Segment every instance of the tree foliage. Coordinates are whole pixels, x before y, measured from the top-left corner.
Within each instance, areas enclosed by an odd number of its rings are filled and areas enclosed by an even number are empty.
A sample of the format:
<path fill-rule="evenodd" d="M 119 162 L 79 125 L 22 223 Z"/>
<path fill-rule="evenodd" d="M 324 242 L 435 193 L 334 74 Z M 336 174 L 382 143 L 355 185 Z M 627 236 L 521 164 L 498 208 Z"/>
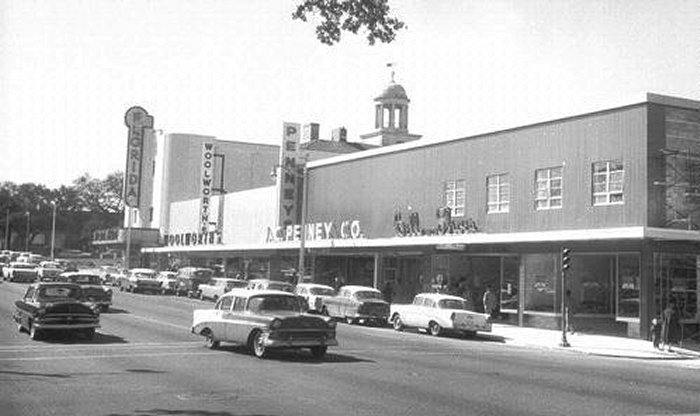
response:
<path fill-rule="evenodd" d="M 38 234 L 50 235 L 53 220 L 54 204 L 56 211 L 56 229 L 69 231 L 82 246 L 88 243 L 93 229 L 115 226 L 123 211 L 122 194 L 122 172 L 115 172 L 102 179 L 93 178 L 87 173 L 76 179 L 72 185 L 51 189 L 41 184 L 29 183 L 17 184 L 10 182 L 0 183 L 0 226 L 2 230 L 1 238 L 4 243 L 8 230 L 15 235 L 13 248 L 24 250 L 27 239 L 32 242 Z"/>
<path fill-rule="evenodd" d="M 292 15 L 293 19 L 297 19 L 307 22 L 310 15 L 321 18 L 316 27 L 317 38 L 324 44 L 332 45 L 339 42 L 343 31 L 350 32 L 356 34 L 362 29 L 366 30 L 368 43 L 373 46 L 377 40 L 387 44 L 394 40 L 398 31 L 406 27 L 404 22 L 392 16 L 387 0 L 303 0 L 297 7 Z"/>

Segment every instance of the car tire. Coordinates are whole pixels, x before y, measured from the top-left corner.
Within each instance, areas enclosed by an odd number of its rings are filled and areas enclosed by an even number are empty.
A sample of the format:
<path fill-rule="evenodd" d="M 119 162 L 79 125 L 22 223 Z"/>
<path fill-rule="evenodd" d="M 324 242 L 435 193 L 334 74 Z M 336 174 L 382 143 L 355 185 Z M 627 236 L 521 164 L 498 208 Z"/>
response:
<path fill-rule="evenodd" d="M 17 324 L 17 329 L 19 333 L 25 332 L 25 331 L 24 327 L 20 324 Z"/>
<path fill-rule="evenodd" d="M 30 339 L 34 340 L 35 341 L 41 340 L 43 333 L 33 325 L 30 324 L 29 335 Z"/>
<path fill-rule="evenodd" d="M 440 336 L 442 332 L 442 330 L 441 326 L 437 323 L 433 321 L 431 321 L 428 328 L 428 332 L 433 336 Z"/>
<path fill-rule="evenodd" d="M 314 359 L 320 360 L 324 358 L 326 354 L 327 350 L 327 346 L 313 346 L 315 347 L 310 347 L 311 354 Z"/>
<path fill-rule="evenodd" d="M 215 350 L 213 349 L 218 349 L 220 345 L 220 341 L 216 340 L 215 340 L 213 331 L 207 328 L 200 333 L 205 337 L 205 346 L 210 349 Z"/>
<path fill-rule="evenodd" d="M 398 315 L 395 315 L 392 322 L 394 330 L 398 331 L 399 332 L 404 331 L 405 327 L 400 317 L 400 315 L 396 314 Z"/>
<path fill-rule="evenodd" d="M 262 331 L 256 330 L 251 334 L 249 344 L 249 348 L 254 356 L 260 359 L 265 358 L 267 354 L 267 349 L 263 341 L 263 335 Z"/>
<path fill-rule="evenodd" d="M 218 300 L 218 295 L 214 295 L 213 297 L 213 301 L 215 304 Z"/>

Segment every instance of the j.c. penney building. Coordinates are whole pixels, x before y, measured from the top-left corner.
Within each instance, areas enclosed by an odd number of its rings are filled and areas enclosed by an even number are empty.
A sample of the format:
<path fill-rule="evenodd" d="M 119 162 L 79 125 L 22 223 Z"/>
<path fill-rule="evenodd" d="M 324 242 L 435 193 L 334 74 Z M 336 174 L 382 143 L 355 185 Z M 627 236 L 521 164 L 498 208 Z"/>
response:
<path fill-rule="evenodd" d="M 374 100 L 375 130 L 350 142 L 344 129 L 334 129 L 331 140 L 320 140 L 316 124 L 283 123 L 280 147 L 219 140 L 214 137 L 153 133 L 148 181 L 141 203 L 130 215 L 135 227 L 158 230 L 159 246 L 141 249 L 142 262 L 164 268 L 174 264 L 219 265 L 230 275 L 281 278 L 294 269 L 303 252 L 304 269 L 313 281 L 332 284 L 365 284 L 383 288 L 390 281 L 396 302 L 408 301 L 421 290 L 443 290 L 459 294 L 481 310 L 480 298 L 488 285 L 498 291 L 502 319 L 518 325 L 558 327 L 562 295 L 567 294 L 581 328 L 644 337 L 651 321 L 672 299 L 678 304 L 685 333 L 697 332 L 700 273 L 700 102 L 648 93 L 645 100 L 625 106 L 480 135 L 449 140 L 425 142 L 408 130 L 409 99 L 403 87 L 393 82 Z M 562 280 L 561 251 L 571 248 L 571 265 Z"/>

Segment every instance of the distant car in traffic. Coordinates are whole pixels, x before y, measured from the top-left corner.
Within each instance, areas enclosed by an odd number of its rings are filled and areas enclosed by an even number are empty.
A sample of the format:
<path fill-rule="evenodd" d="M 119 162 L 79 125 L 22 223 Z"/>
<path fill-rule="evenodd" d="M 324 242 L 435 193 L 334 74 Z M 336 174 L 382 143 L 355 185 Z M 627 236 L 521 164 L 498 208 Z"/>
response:
<path fill-rule="evenodd" d="M 259 358 L 264 358 L 270 349 L 294 349 L 309 348 L 313 357 L 319 359 L 325 356 L 328 346 L 338 345 L 336 338 L 336 324 L 330 318 L 303 313 L 302 299 L 291 293 L 280 291 L 255 291 L 244 289 L 234 289 L 220 297 L 213 309 L 200 309 L 194 311 L 191 332 L 205 337 L 207 346 L 212 349 L 218 348 L 221 342 L 229 342 L 246 346 L 251 353 Z"/>
<path fill-rule="evenodd" d="M 177 281 L 176 277 L 177 273 L 172 271 L 159 271 L 155 279 L 160 282 L 160 293 L 164 295 L 167 294 L 174 294 L 176 289 Z"/>
<path fill-rule="evenodd" d="M 325 315 L 344 320 L 349 324 L 358 323 L 373 323 L 382 326 L 386 325 L 388 321 L 390 309 L 389 305 L 383 298 L 382 294 L 378 289 L 367 286 L 350 285 L 339 288 L 336 296 L 332 297 L 327 297 L 322 300 L 321 312 Z"/>
<path fill-rule="evenodd" d="M 491 332 L 491 319 L 488 314 L 480 313 L 468 310 L 466 300 L 460 297 L 437 293 L 422 293 L 415 296 L 412 303 L 403 305 L 391 304 L 390 319 L 395 330 L 401 331 L 407 328 L 415 328 L 426 331 L 435 336 L 450 332 L 468 335 L 475 335 L 477 331 L 486 332 Z"/>
<path fill-rule="evenodd" d="M 18 282 L 29 283 L 34 282 L 37 278 L 37 264 L 24 262 L 11 262 L 7 267 L 3 268 L 3 275 L 5 279 L 14 282 Z"/>
<path fill-rule="evenodd" d="M 250 290 L 278 290 L 287 292 L 292 293 L 294 292 L 294 286 L 290 283 L 286 282 L 267 279 L 254 279 L 248 281 L 246 288 Z"/>
<path fill-rule="evenodd" d="M 324 298 L 335 296 L 336 293 L 333 287 L 325 285 L 313 283 L 301 283 L 296 285 L 296 286 L 293 292 L 305 299 L 309 308 L 309 312 L 321 313 Z"/>
<path fill-rule="evenodd" d="M 88 339 L 92 339 L 95 333 L 95 329 L 100 327 L 99 320 L 99 313 L 95 308 L 83 302 L 83 295 L 80 286 L 72 283 L 58 282 L 41 282 L 30 285 L 22 298 L 15 303 L 15 310 L 13 316 L 19 330 L 28 332 L 32 340 L 40 340 L 47 332 L 60 331 L 69 331 L 81 333 Z"/>
<path fill-rule="evenodd" d="M 40 281 L 52 281 L 61 274 L 63 270 L 57 262 L 46 261 L 42 261 L 37 269 L 37 276 Z"/>
<path fill-rule="evenodd" d="M 161 286 L 160 281 L 156 280 L 156 276 L 157 272 L 153 269 L 143 268 L 135 268 L 127 271 L 126 276 L 120 279 L 119 286 L 120 291 L 125 291 L 135 293 L 161 293 Z"/>
<path fill-rule="evenodd" d="M 176 288 L 176 295 L 181 296 L 185 295 L 189 297 L 199 297 L 199 286 L 200 284 L 209 282 L 213 277 L 214 271 L 208 268 L 194 267 L 183 267 L 178 270 L 176 277 L 177 281 Z"/>
<path fill-rule="evenodd" d="M 102 285 L 102 280 L 99 275 L 100 274 L 85 271 L 69 272 L 61 273 L 57 278 L 58 281 L 69 282 L 77 284 L 81 287 L 84 300 L 97 306 L 100 311 L 107 311 L 112 304 L 113 293 L 111 288 Z"/>
<path fill-rule="evenodd" d="M 246 288 L 248 281 L 229 278 L 213 278 L 207 283 L 203 283 L 198 286 L 200 300 L 210 299 L 216 302 L 224 294 L 235 288 Z"/>

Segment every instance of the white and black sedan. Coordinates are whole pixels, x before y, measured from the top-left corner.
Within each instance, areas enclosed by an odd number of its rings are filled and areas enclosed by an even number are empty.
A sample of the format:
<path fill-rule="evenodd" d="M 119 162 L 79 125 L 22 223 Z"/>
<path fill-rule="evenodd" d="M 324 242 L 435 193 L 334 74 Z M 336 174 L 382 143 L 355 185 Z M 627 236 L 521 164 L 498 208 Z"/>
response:
<path fill-rule="evenodd" d="M 270 349 L 296 349 L 309 348 L 313 357 L 319 360 L 325 356 L 328 346 L 338 346 L 336 338 L 336 323 L 327 317 L 304 313 L 305 303 L 299 296 L 285 291 L 234 289 L 220 297 L 213 309 L 200 309 L 193 312 L 192 332 L 205 337 L 207 346 L 211 348 L 218 348 L 221 342 L 228 342 L 247 346 L 250 352 L 259 358 L 263 358 Z"/>

